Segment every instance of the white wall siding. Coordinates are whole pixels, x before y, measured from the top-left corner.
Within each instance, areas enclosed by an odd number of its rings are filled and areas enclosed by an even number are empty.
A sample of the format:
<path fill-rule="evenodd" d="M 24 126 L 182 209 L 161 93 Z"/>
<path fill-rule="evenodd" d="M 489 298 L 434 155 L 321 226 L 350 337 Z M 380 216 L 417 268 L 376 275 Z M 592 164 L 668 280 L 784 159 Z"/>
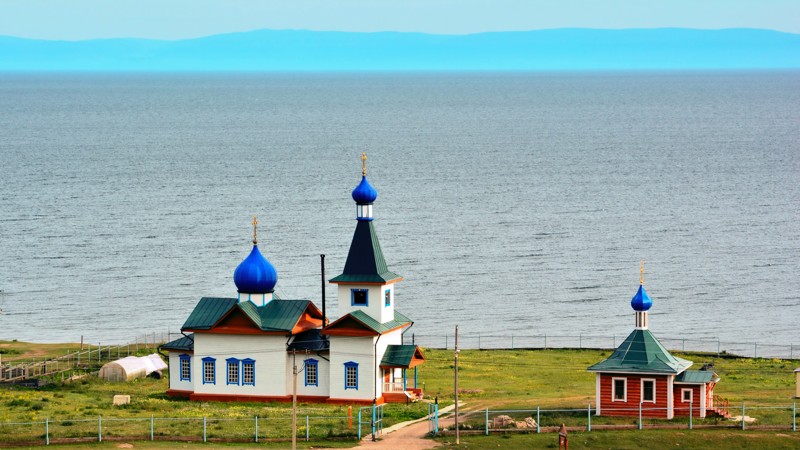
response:
<path fill-rule="evenodd" d="M 380 285 L 354 284 L 338 284 L 338 308 L 341 315 L 360 310 L 365 312 L 380 322 L 383 323 L 394 319 L 395 293 L 395 282 L 390 284 Z M 368 290 L 368 306 L 351 306 L 351 289 L 364 289 Z M 385 306 L 385 291 L 390 290 L 391 302 L 389 307 Z"/>
<path fill-rule="evenodd" d="M 375 382 L 376 378 L 373 363 L 374 342 L 377 337 L 368 336 L 364 337 L 330 336 L 330 369 L 328 377 L 330 381 L 330 397 L 336 399 L 371 400 L 375 397 Z M 358 363 L 358 389 L 345 389 L 345 363 L 351 361 Z M 382 395 L 378 392 L 377 396 Z"/>
<path fill-rule="evenodd" d="M 268 396 L 286 396 L 286 336 L 276 335 L 232 335 L 195 333 L 194 343 L 195 353 L 192 368 L 192 377 L 197 394 L 251 395 Z M 241 385 L 242 369 L 240 363 L 240 384 L 227 384 L 227 359 L 232 357 L 241 360 L 247 358 L 255 360 L 255 385 Z M 203 358 L 208 356 L 216 358 L 215 384 L 203 384 Z"/>
<path fill-rule="evenodd" d="M 170 351 L 168 360 L 169 368 L 169 388 L 174 390 L 193 391 L 193 383 L 196 379 L 194 377 L 194 369 L 195 361 L 191 352 L 179 351 Z M 187 354 L 192 357 L 190 358 L 191 380 L 187 381 L 180 381 L 180 355 Z"/>

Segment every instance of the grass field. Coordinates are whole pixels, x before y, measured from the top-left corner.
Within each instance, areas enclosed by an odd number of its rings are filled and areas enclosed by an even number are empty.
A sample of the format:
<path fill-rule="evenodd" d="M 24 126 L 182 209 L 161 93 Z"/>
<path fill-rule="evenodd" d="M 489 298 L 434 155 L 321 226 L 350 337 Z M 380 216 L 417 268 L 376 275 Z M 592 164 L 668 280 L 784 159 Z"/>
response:
<path fill-rule="evenodd" d="M 145 379 L 123 384 L 87 378 L 69 383 L 56 383 L 37 390 L 4 386 L 0 391 L 0 437 L 22 428 L 1 425 L 8 422 L 50 421 L 50 433 L 56 437 L 96 437 L 98 416 L 103 416 L 104 435 L 109 437 L 127 435 L 130 427 L 112 419 L 126 419 L 135 425 L 137 439 L 145 439 L 149 432 L 149 417 L 169 417 L 175 420 L 156 421 L 156 436 L 200 436 L 202 417 L 216 418 L 208 423 L 209 438 L 236 438 L 252 434 L 254 416 L 260 416 L 259 432 L 264 438 L 287 439 L 289 406 L 285 404 L 193 402 L 165 397 L 167 380 Z M 582 428 L 587 422 L 586 406 L 594 401 L 595 379 L 585 368 L 609 355 L 608 350 L 467 350 L 460 353 L 460 399 L 474 414 L 464 421 L 480 429 L 484 419 L 483 409 L 575 409 L 579 411 L 542 414 L 541 426 L 565 424 Z M 724 448 L 799 448 L 798 434 L 790 432 L 792 396 L 795 388 L 793 371 L 798 362 L 785 360 L 720 358 L 715 355 L 679 354 L 697 364 L 714 363 L 721 380 L 715 391 L 739 407 L 745 400 L 748 415 L 757 419 L 754 425 L 766 424 L 784 427 L 781 431 L 701 430 L 664 430 L 575 432 L 573 448 L 685 448 L 706 448 L 710 442 L 724 443 Z M 341 418 L 348 414 L 345 406 L 306 404 L 299 407 L 301 433 L 305 433 L 305 415 L 311 416 L 310 431 L 314 445 L 352 446 L 354 433 Z M 425 353 L 428 362 L 419 367 L 419 382 L 424 383 L 427 396 L 438 397 L 442 407 L 453 402 L 453 351 L 427 349 Z M 468 435 L 463 438 L 466 445 L 457 448 L 534 448 L 551 446 L 552 434 L 494 434 L 488 437 Z M 386 406 L 386 426 L 424 415 L 428 407 L 423 404 Z M 635 420 L 592 417 L 592 424 L 634 424 Z M 112 407 L 111 401 L 114 394 L 131 394 L 131 405 Z M 38 425 L 22 431 L 32 439 L 42 439 L 44 429 Z M 33 351 L 66 352 L 65 347 L 36 345 Z M 162 447 L 157 443 L 136 443 L 136 448 L 174 448 L 175 443 Z M 31 353 L 23 342 L 8 347 L 22 355 Z M 338 417 L 334 419 L 316 421 L 315 416 Z M 223 444 L 208 444 L 206 448 L 226 448 Z M 714 423 L 695 419 L 695 425 Z M 681 425 L 686 420 L 682 418 L 672 422 Z M 441 442 L 450 442 L 452 437 L 443 437 Z M 104 448 L 93 443 L 90 448 Z M 198 444 L 182 444 L 192 448 Z"/>

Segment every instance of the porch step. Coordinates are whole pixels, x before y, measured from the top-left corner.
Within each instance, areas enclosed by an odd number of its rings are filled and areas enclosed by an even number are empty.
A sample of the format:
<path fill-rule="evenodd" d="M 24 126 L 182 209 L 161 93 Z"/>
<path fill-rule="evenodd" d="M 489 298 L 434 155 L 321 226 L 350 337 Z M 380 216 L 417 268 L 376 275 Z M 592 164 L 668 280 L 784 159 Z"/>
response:
<path fill-rule="evenodd" d="M 706 412 L 706 416 L 709 417 L 717 417 L 727 419 L 731 418 L 731 415 L 727 412 L 721 409 L 715 408 L 708 408 Z"/>

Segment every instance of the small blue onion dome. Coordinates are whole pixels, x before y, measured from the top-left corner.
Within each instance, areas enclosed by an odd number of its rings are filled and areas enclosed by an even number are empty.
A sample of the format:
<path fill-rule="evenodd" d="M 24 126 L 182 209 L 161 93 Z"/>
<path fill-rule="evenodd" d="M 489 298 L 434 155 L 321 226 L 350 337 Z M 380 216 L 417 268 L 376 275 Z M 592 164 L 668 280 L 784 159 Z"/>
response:
<path fill-rule="evenodd" d="M 376 199 L 378 195 L 377 191 L 375 190 L 367 180 L 365 175 L 362 175 L 361 181 L 358 185 L 352 192 L 352 197 L 354 201 L 358 204 L 372 204 Z"/>
<path fill-rule="evenodd" d="M 633 297 L 631 301 L 631 307 L 636 311 L 646 311 L 650 309 L 652 305 L 652 301 L 644 289 L 642 285 L 640 285 L 638 291 Z"/>
<path fill-rule="evenodd" d="M 239 265 L 234 272 L 234 281 L 240 293 L 272 293 L 277 282 L 277 272 L 273 266 L 261 253 L 255 244 L 251 252 Z"/>

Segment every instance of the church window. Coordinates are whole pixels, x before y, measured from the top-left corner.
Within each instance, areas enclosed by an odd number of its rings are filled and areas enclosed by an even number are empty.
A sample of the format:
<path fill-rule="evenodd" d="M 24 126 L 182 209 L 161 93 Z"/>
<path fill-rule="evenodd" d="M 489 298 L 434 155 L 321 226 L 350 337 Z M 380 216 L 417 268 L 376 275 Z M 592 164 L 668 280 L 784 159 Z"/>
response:
<path fill-rule="evenodd" d="M 388 290 L 388 288 L 385 292 L 385 306 L 387 306 L 387 307 L 391 305 L 391 290 Z"/>
<path fill-rule="evenodd" d="M 641 382 L 641 387 L 642 391 L 641 400 L 643 402 L 651 402 L 655 403 L 656 399 L 655 394 L 655 384 L 656 380 L 652 379 L 642 379 Z"/>
<path fill-rule="evenodd" d="M 248 358 L 243 360 L 242 361 L 242 385 L 255 385 L 255 360 Z"/>
<path fill-rule="evenodd" d="M 203 365 L 203 384 L 215 384 L 215 358 L 210 357 L 206 357 L 202 359 Z"/>
<path fill-rule="evenodd" d="M 624 378 L 612 378 L 612 401 L 619 401 L 623 402 L 627 401 L 627 395 L 626 390 L 627 380 Z"/>
<path fill-rule="evenodd" d="M 351 289 L 351 306 L 368 306 L 368 289 Z"/>
<path fill-rule="evenodd" d="M 318 361 L 314 359 L 307 359 L 304 364 L 305 370 L 305 386 L 318 386 Z"/>
<path fill-rule="evenodd" d="M 230 358 L 226 360 L 227 364 L 227 385 L 234 384 L 239 385 L 239 360 L 235 358 Z"/>
<path fill-rule="evenodd" d="M 358 389 L 358 363 L 351 361 L 344 364 L 345 368 L 345 389 Z"/>
<path fill-rule="evenodd" d="M 180 381 L 191 381 L 191 356 L 187 354 L 179 354 L 180 368 L 179 372 L 180 374 Z"/>

